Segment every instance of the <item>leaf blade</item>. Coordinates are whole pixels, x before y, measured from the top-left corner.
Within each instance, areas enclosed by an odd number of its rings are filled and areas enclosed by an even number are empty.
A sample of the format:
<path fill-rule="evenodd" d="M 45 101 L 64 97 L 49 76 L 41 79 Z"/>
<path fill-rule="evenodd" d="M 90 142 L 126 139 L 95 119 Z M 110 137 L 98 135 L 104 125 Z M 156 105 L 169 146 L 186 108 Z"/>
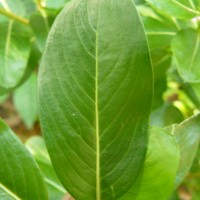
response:
<path fill-rule="evenodd" d="M 75 198 L 90 199 L 115 199 L 124 193 L 129 188 L 136 178 L 137 174 L 144 159 L 146 151 L 148 120 L 150 106 L 152 99 L 152 72 L 147 44 L 142 25 L 132 1 L 128 0 L 122 1 L 87 1 L 73 1 L 68 4 L 57 19 L 50 33 L 42 63 L 40 73 L 39 89 L 40 115 L 44 136 L 54 167 L 64 186 Z M 143 84 L 139 81 L 141 77 L 145 77 Z M 68 170 L 63 171 L 60 165 L 65 166 Z M 55 125 L 55 120 L 61 122 Z M 56 62 L 60 64 L 56 69 Z M 122 147 L 123 142 L 128 145 Z M 139 157 L 133 153 L 138 152 Z M 79 180 L 78 184 L 74 179 Z M 57 158 L 58 153 L 61 157 Z"/>

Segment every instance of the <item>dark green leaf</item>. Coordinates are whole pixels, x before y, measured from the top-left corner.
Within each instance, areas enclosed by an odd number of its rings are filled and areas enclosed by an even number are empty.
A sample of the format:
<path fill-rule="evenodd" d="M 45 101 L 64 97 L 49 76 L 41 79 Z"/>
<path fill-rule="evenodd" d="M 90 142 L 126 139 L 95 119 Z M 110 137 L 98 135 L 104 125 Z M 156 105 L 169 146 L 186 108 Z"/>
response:
<path fill-rule="evenodd" d="M 90 0 L 75 0 L 68 3 L 55 22 L 48 38 L 45 52 L 41 64 L 39 80 L 39 97 L 41 124 L 51 159 L 58 176 L 66 188 L 76 199 L 99 200 L 111 200 L 116 199 L 125 193 L 135 181 L 144 161 L 148 136 L 148 119 L 152 98 L 152 72 L 147 44 L 143 27 L 132 0 Z"/>
<path fill-rule="evenodd" d="M 20 141 L 17 137 L 8 127 L 1 119 L 0 122 L 0 167 L 0 195 L 6 195 L 10 197 L 9 199 L 22 200 L 20 199 L 27 200 L 48 200 L 47 195 L 46 186 L 43 179 L 38 167 L 33 159 L 31 155 L 25 147 Z M 7 200 L 6 196 L 3 200 Z"/>

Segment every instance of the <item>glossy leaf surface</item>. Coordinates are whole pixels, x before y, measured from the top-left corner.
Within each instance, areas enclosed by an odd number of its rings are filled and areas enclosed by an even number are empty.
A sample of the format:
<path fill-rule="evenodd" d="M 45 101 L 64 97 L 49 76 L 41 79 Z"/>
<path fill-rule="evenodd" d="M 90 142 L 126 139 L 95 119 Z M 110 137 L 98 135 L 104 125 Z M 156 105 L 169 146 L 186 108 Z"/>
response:
<path fill-rule="evenodd" d="M 182 123 L 177 126 L 174 131 L 180 150 L 180 161 L 178 170 L 175 183 L 175 186 L 178 186 L 182 181 L 188 172 L 193 162 L 199 146 L 200 138 L 200 126 L 199 128 L 200 120 L 200 114 L 197 115 L 192 117 L 186 120 Z"/>
<path fill-rule="evenodd" d="M 119 200 L 128 200 L 132 199 L 137 200 L 153 200 L 157 199 L 162 200 L 167 200 L 174 188 L 174 181 L 179 162 L 180 154 L 176 140 L 175 136 L 164 130 L 160 128 L 153 127 L 150 132 L 149 143 L 147 154 L 142 173 L 139 175 L 138 179 L 127 194 Z M 135 192 L 137 187 L 139 192 L 139 193 Z"/>
<path fill-rule="evenodd" d="M 132 0 L 90 0 L 76 0 L 68 3 L 55 22 L 49 36 L 45 52 L 41 64 L 39 80 L 39 96 L 41 124 L 51 159 L 58 176 L 67 190 L 77 199 L 97 200 L 116 199 L 125 193 L 134 182 L 144 161 L 148 137 L 148 119 L 152 96 L 152 72 L 147 44 L 143 28 Z"/>
<path fill-rule="evenodd" d="M 199 65 L 200 61 L 200 36 L 195 30 L 191 29 L 187 29 L 179 32 L 172 42 L 172 50 L 174 55 L 178 70 L 182 78 L 187 82 L 200 82 L 200 69 Z"/>
<path fill-rule="evenodd" d="M 199 15 L 199 13 L 196 6 L 196 1 L 194 0 L 163 0 L 165 1 L 157 0 L 147 0 L 147 2 L 148 2 L 156 8 L 163 12 L 164 12 L 173 17 L 175 17 L 183 19 L 189 19 L 195 17 L 195 16 Z"/>
<path fill-rule="evenodd" d="M 15 200 L 47 200 L 46 186 L 43 179 L 38 167 L 33 159 L 31 155 L 28 151 L 15 135 L 1 119 L 0 121 L 0 166 L 0 199 L 4 200 L 8 198 L 4 196 L 7 196 Z M 1 198 L 2 194 L 4 198 Z"/>

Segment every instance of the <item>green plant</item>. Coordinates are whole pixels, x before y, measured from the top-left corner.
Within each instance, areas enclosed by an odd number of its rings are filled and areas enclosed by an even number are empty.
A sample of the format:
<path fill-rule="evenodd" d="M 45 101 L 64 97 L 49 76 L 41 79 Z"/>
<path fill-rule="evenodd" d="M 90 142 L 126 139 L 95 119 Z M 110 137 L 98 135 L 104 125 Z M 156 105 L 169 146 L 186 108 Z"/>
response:
<path fill-rule="evenodd" d="M 191 167 L 190 176 L 199 172 L 199 167 L 200 115 L 198 114 L 200 106 L 200 55 L 199 16 L 200 2 L 191 0 L 185 1 L 161 1 L 157 0 L 137 1 L 135 6 L 133 0 L 71 0 L 61 12 L 53 24 L 54 19 L 67 1 L 62 0 L 56 1 L 9 0 L 0 2 L 0 68 L 0 92 L 3 102 L 9 93 L 13 94 L 14 103 L 26 126 L 31 129 L 37 118 L 37 111 L 39 111 L 41 125 L 48 152 L 41 137 L 30 138 L 24 146 L 4 122 L 0 120 L 0 166 L 0 199 L 22 199 L 29 200 L 62 199 L 64 195 L 68 200 L 72 195 L 75 199 L 88 200 L 110 200 L 114 199 L 131 200 L 177 199 L 178 186 L 182 184 L 187 185 L 194 200 L 199 199 L 200 189 L 192 185 L 199 186 L 199 180 L 186 177 Z M 38 106 L 36 102 L 36 84 L 37 66 L 39 62 L 38 95 Z M 28 100 L 21 102 L 20 97 Z"/>

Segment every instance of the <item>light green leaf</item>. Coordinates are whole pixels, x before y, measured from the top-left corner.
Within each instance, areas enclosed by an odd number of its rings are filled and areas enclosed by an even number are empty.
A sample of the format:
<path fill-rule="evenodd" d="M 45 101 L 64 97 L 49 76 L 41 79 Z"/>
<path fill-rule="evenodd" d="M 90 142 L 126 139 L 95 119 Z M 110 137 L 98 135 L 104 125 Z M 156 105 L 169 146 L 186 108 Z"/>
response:
<path fill-rule="evenodd" d="M 3 8 L 19 16 L 24 16 L 22 17 L 30 16 L 32 13 L 36 11 L 36 3 L 35 5 L 34 0 L 1 0 L 1 2 L 0 2 Z"/>
<path fill-rule="evenodd" d="M 50 33 L 40 70 L 39 81 L 39 103 L 42 128 L 52 162 L 58 176 L 65 187 L 76 199 L 99 200 L 112 200 L 116 199 L 125 193 L 135 181 L 144 161 L 148 136 L 148 119 L 152 98 L 152 72 L 148 49 L 143 27 L 132 0 L 73 0 L 67 5 L 56 20 Z"/>
<path fill-rule="evenodd" d="M 40 136 L 33 136 L 35 137 L 31 137 L 26 143 L 27 148 L 29 149 L 31 153 L 34 157 L 43 173 L 45 178 L 45 182 L 46 182 L 49 194 L 49 200 L 57 200 L 62 199 L 65 194 L 67 193 L 65 189 L 63 187 L 56 175 L 51 163 L 48 152 L 47 151 L 46 146 L 42 137 Z"/>
<path fill-rule="evenodd" d="M 31 155 L 25 147 L 20 141 L 17 137 L 8 127 L 1 119 L 0 122 L 0 167 L 0 199 L 3 200 L 7 199 L 22 200 L 47 200 L 46 186 L 43 179 L 38 167 L 33 159 Z M 2 194 L 4 196 L 1 198 Z"/>
<path fill-rule="evenodd" d="M 145 0 L 149 3 L 156 8 L 163 12 L 164 12 L 169 15 L 173 17 L 184 19 L 189 19 L 199 15 L 199 11 L 197 10 L 196 5 L 194 0 Z"/>
<path fill-rule="evenodd" d="M 198 149 L 199 144 L 200 140 L 200 125 L 199 127 L 200 121 L 200 114 L 198 114 L 186 120 L 177 126 L 174 131 L 180 151 L 180 160 L 179 167 L 177 173 L 175 184 L 176 187 L 181 183 L 191 167 Z"/>
<path fill-rule="evenodd" d="M 132 199 L 137 200 L 153 200 L 157 199 L 162 200 L 166 200 L 170 195 L 174 188 L 174 181 L 179 162 L 180 154 L 176 140 L 175 136 L 164 130 L 160 128 L 153 127 L 150 132 L 149 143 L 146 159 L 144 164 L 143 171 L 139 176 L 138 179 L 127 194 L 119 200 L 128 200 Z M 138 188 L 139 194 L 133 191 L 137 191 L 136 188 Z"/>
<path fill-rule="evenodd" d="M 31 129 L 33 126 L 36 120 L 38 115 L 37 100 L 37 93 L 36 84 L 37 78 L 35 73 L 33 73 L 24 84 L 15 90 L 13 98 L 15 107 L 23 121 L 24 121 L 27 127 L 27 128 Z"/>
<path fill-rule="evenodd" d="M 53 0 L 44 0 L 45 4 L 45 7 L 52 9 L 58 9 L 64 7 L 64 5 L 70 0 L 55 0 L 57 1 Z"/>
<path fill-rule="evenodd" d="M 172 43 L 172 50 L 174 55 L 178 70 L 182 78 L 187 82 L 200 82 L 200 66 L 199 68 L 200 60 L 200 35 L 195 30 L 191 29 L 187 29 L 180 31 L 174 39 Z"/>
<path fill-rule="evenodd" d="M 3 94 L 5 95 L 0 95 L 0 104 L 4 102 L 5 100 L 6 102 L 6 98 L 7 99 L 9 95 L 7 94 Z"/>
<path fill-rule="evenodd" d="M 6 88 L 14 87 L 19 81 L 22 77 L 26 68 L 29 56 L 31 49 L 31 45 L 29 35 L 30 37 L 29 29 L 24 25 L 18 23 L 12 20 L 11 20 L 4 22 L 0 23 L 0 36 L 1 34 L 0 41 L 0 86 Z"/>
<path fill-rule="evenodd" d="M 35 13 L 37 14 L 32 15 L 30 19 L 30 24 L 35 36 L 36 40 L 36 42 L 41 52 L 43 52 L 45 45 L 47 37 L 49 30 L 49 25 L 47 19 L 48 18 L 46 18 L 40 14 L 39 13 Z"/>

